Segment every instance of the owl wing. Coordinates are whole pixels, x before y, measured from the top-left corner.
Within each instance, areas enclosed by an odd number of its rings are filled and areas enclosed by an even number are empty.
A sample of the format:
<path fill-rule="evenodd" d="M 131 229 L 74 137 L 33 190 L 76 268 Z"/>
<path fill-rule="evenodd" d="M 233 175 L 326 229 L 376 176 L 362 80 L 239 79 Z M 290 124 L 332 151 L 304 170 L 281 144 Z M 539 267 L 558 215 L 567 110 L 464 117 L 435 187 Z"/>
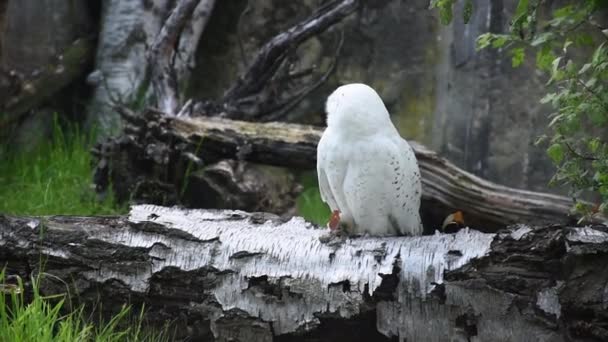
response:
<path fill-rule="evenodd" d="M 409 144 L 399 136 L 396 146 L 391 152 L 391 158 L 394 162 L 395 169 L 394 180 L 397 184 L 392 184 L 394 196 L 390 215 L 391 223 L 397 226 L 400 233 L 408 235 L 420 235 L 422 232 L 422 226 L 419 212 L 421 191 L 421 183 L 419 167 L 413 150 Z"/>
<path fill-rule="evenodd" d="M 323 134 L 319 142 L 317 149 L 317 170 L 319 190 L 323 202 L 327 203 L 332 210 L 339 209 L 333 193 L 326 171 L 331 162 L 331 156 L 333 148 L 326 134 Z"/>

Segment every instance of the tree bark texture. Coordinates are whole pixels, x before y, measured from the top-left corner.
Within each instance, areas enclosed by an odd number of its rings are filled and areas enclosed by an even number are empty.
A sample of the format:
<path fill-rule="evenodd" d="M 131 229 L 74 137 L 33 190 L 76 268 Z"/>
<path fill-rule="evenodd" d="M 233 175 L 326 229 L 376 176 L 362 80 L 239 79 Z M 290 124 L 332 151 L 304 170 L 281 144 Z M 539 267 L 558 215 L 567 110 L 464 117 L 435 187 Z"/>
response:
<path fill-rule="evenodd" d="M 173 88 L 164 89 L 175 92 L 179 89 L 175 86 L 188 77 L 188 66 L 192 68 L 193 56 L 215 1 L 210 0 L 192 1 L 179 1 L 179 9 L 184 9 L 183 3 L 198 3 L 191 12 L 187 21 L 181 20 L 179 24 L 181 35 L 175 35 L 176 31 L 168 32 L 160 32 L 174 3 L 166 0 L 141 1 L 133 0 L 118 1 L 109 0 L 103 1 L 102 22 L 99 42 L 97 48 L 96 69 L 91 75 L 90 80 L 95 89 L 88 116 L 91 123 L 99 125 L 104 136 L 119 131 L 121 124 L 119 115 L 113 108 L 118 104 L 135 107 L 144 105 L 150 99 L 150 79 L 161 74 L 150 75 L 150 64 L 146 58 L 147 48 L 155 45 L 158 36 L 167 38 L 161 46 L 172 51 L 162 51 L 162 58 L 153 61 L 166 64 L 153 65 L 157 68 L 166 67 L 170 57 L 175 57 Z M 174 56 L 175 48 L 179 49 Z"/>
<path fill-rule="evenodd" d="M 101 308 L 107 313 L 116 312 L 124 302 L 147 307 L 146 319 L 153 324 L 173 319 L 179 337 L 188 337 L 192 340 L 241 341 L 388 341 L 396 336 L 401 341 L 602 341 L 608 338 L 607 290 L 608 230 L 605 226 L 567 227 L 554 225 L 534 228 L 522 224 L 494 235 L 464 228 L 456 233 L 414 237 L 363 237 L 323 239 L 326 230 L 316 229 L 298 217 L 285 222 L 270 214 L 235 211 L 191 210 L 144 205 L 132 207 L 129 217 L 0 217 L 0 262 L 7 267 L 7 275 L 28 279 L 39 272 L 42 259 L 45 273 L 41 287 L 44 294 L 65 293 L 67 285 L 72 296 L 86 302 L 101 300 Z"/>
<path fill-rule="evenodd" d="M 201 168 L 227 158 L 298 169 L 314 169 L 316 164 L 316 147 L 323 130 L 319 127 L 274 122 L 268 123 L 257 123 L 205 117 L 189 118 L 165 117 L 158 113 L 150 111 L 141 118 L 125 112 L 125 116 L 131 123 L 122 137 L 108 140 L 97 146 L 94 152 L 99 158 L 95 179 L 99 191 L 104 191 L 111 184 L 120 200 L 144 198 L 144 203 L 171 204 L 180 203 L 180 191 L 188 186 L 188 176 L 192 170 Z M 432 231 L 440 226 L 444 217 L 457 210 L 463 211 L 467 225 L 486 231 L 492 231 L 513 223 L 570 222 L 577 218 L 570 215 L 571 202 L 569 198 L 556 195 L 509 188 L 484 180 L 463 170 L 419 144 L 411 142 L 421 169 L 423 185 L 423 202 L 422 207 L 423 221 L 427 230 Z M 165 194 L 162 198 L 139 195 L 139 189 L 146 193 Z M 207 192 L 189 188 L 188 192 L 204 197 Z M 604 217 L 597 217 L 598 221 L 605 221 Z"/>
<path fill-rule="evenodd" d="M 145 2 L 129 0 L 125 1 L 109 0 L 105 2 L 95 70 L 89 79 L 95 88 L 89 115 L 93 122 L 97 122 L 105 135 L 118 131 L 122 124 L 114 107 L 120 105 L 132 108 L 143 106 L 150 101 L 152 87 L 159 108 L 168 114 L 176 114 L 182 105 L 178 86 L 186 81 L 193 62 L 199 39 L 211 13 L 215 1 L 182 0 L 177 2 L 172 13 L 167 17 L 170 2 L 166 0 L 156 0 Z M 220 100 L 199 102 L 199 106 L 210 114 L 221 112 L 228 116 L 254 118 L 261 113 L 278 111 L 300 100 L 324 81 L 327 75 L 316 81 L 306 83 L 284 100 L 274 96 L 273 88 L 286 85 L 277 83 L 270 84 L 271 80 L 278 78 L 285 83 L 298 77 L 289 74 L 290 63 L 286 60 L 296 47 L 309 38 L 326 30 L 353 12 L 360 2 L 356 0 L 336 0 L 323 5 L 314 14 L 275 36 L 258 51 L 251 64 L 226 92 Z M 333 71 L 334 62 L 328 72 Z"/>
<path fill-rule="evenodd" d="M 214 0 L 182 0 L 177 3 L 162 27 L 158 35 L 148 52 L 148 62 L 151 68 L 151 78 L 154 94 L 156 98 L 156 107 L 169 115 L 176 115 L 180 105 L 180 81 L 178 75 L 184 77 L 188 74 L 186 67 L 188 63 L 193 63 L 194 55 L 198 41 L 207 22 L 214 4 Z M 189 47 L 180 51 L 182 45 Z M 179 67 L 174 63 L 180 59 Z"/>

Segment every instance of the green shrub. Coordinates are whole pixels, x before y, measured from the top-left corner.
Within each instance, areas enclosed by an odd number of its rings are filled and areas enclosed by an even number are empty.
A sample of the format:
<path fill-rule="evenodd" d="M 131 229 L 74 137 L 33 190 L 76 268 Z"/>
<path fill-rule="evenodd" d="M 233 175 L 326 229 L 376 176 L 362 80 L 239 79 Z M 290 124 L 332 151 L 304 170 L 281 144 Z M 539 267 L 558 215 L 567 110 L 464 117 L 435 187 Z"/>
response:
<path fill-rule="evenodd" d="M 574 209 L 586 217 L 599 213 L 608 214 L 608 107 L 608 28 L 598 22 L 608 10 L 608 0 L 571 0 L 563 2 L 548 15 L 540 15 L 541 10 L 549 8 L 550 3 L 542 7 L 540 0 L 519 0 L 511 22 L 510 32 L 505 34 L 487 33 L 477 38 L 478 49 L 491 48 L 500 49 L 511 56 L 512 67 L 518 67 L 523 63 L 527 54 L 534 54 L 537 69 L 547 75 L 547 93 L 540 101 L 551 105 L 554 110 L 546 133 L 539 138 L 537 143 L 546 146 L 548 155 L 556 166 L 556 172 L 550 183 L 568 186 L 575 201 Z M 442 22 L 450 22 L 452 18 L 452 7 L 456 0 L 431 0 L 431 7 L 438 7 Z M 579 199 L 585 193 L 597 194 L 599 202 L 589 205 Z M 467 16 L 466 9 L 462 16 Z"/>

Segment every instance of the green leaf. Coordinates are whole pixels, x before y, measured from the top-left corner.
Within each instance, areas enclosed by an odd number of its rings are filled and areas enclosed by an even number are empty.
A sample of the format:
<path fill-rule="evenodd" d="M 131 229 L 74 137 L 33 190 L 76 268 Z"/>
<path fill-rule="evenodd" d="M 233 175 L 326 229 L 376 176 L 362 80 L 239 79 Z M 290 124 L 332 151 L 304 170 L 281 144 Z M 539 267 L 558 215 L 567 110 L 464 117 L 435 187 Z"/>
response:
<path fill-rule="evenodd" d="M 556 9 L 553 13 L 553 17 L 556 18 L 562 18 L 566 17 L 571 16 L 574 10 L 574 6 L 572 5 L 566 5 L 566 6 Z"/>
<path fill-rule="evenodd" d="M 499 48 L 505 45 L 509 41 L 513 39 L 510 36 L 502 34 L 485 33 L 479 36 L 476 41 L 477 45 L 477 51 L 487 47 L 491 45 L 494 48 Z"/>
<path fill-rule="evenodd" d="M 534 47 L 544 44 L 554 38 L 555 35 L 551 32 L 547 32 L 537 35 L 536 38 L 529 44 Z"/>
<path fill-rule="evenodd" d="M 518 67 L 523 63 L 525 56 L 525 52 L 524 48 L 520 47 L 519 48 L 515 48 L 511 50 L 512 56 L 512 66 L 514 67 Z"/>
<path fill-rule="evenodd" d="M 594 43 L 593 38 L 589 33 L 583 32 L 584 33 L 579 33 L 574 36 L 574 42 L 575 42 L 577 46 L 592 46 Z"/>
<path fill-rule="evenodd" d="M 504 46 L 508 39 L 508 37 L 504 35 L 494 35 L 494 39 L 492 41 L 492 47 L 496 49 L 497 49 Z"/>
<path fill-rule="evenodd" d="M 589 63 L 585 63 L 587 64 L 584 64 L 582 68 L 579 70 L 578 74 L 581 75 L 588 71 L 591 67 L 591 64 Z"/>
<path fill-rule="evenodd" d="M 467 24 L 468 24 L 472 15 L 473 11 L 473 4 L 472 0 L 466 0 L 463 11 L 463 15 L 464 23 Z"/>
<path fill-rule="evenodd" d="M 540 102 L 543 104 L 550 103 L 548 102 L 553 102 L 557 95 L 556 93 L 548 93 L 542 98 L 541 98 Z"/>
<path fill-rule="evenodd" d="M 519 0 L 515 13 L 511 22 L 511 30 L 517 32 L 521 32 L 525 23 L 526 23 L 528 16 L 528 0 Z"/>
<path fill-rule="evenodd" d="M 556 116 L 549 122 L 548 126 L 551 127 L 552 127 L 557 123 L 564 118 L 564 114 L 560 114 Z"/>
<path fill-rule="evenodd" d="M 562 59 L 562 57 L 557 57 L 552 61 L 551 66 L 552 64 L 551 73 L 551 80 L 561 80 L 563 77 L 563 72 L 559 69 L 559 65 Z"/>
<path fill-rule="evenodd" d="M 492 33 L 486 33 L 477 37 L 476 42 L 476 50 L 480 50 L 485 48 L 489 46 L 491 42 Z"/>
<path fill-rule="evenodd" d="M 515 13 L 514 18 L 517 18 L 527 14 L 528 10 L 528 5 L 529 1 L 527 0 L 520 0 L 517 6 Z"/>
<path fill-rule="evenodd" d="M 552 67 L 555 72 L 559 67 L 559 64 L 563 57 L 559 57 L 555 58 L 552 62 Z"/>
<path fill-rule="evenodd" d="M 536 146 L 543 144 L 548 138 L 547 136 L 543 134 L 544 135 L 539 136 L 534 143 L 535 147 Z"/>
<path fill-rule="evenodd" d="M 598 64 L 607 59 L 608 52 L 606 49 L 605 43 L 602 43 L 594 52 L 592 58 L 592 64 Z"/>
<path fill-rule="evenodd" d="M 595 139 L 591 139 L 588 143 L 588 147 L 591 153 L 596 153 L 598 149 L 601 144 L 601 141 L 597 138 L 593 138 Z"/>
<path fill-rule="evenodd" d="M 597 81 L 597 78 L 595 77 L 593 77 L 589 79 L 589 80 L 584 83 L 586 88 L 592 88 L 596 85 Z"/>
<path fill-rule="evenodd" d="M 552 61 L 556 58 L 552 51 L 550 46 L 546 43 L 538 52 L 537 50 L 536 58 L 536 62 L 537 68 L 544 71 L 548 71 L 551 70 Z"/>
<path fill-rule="evenodd" d="M 547 150 L 547 152 L 548 156 L 552 159 L 554 163 L 559 164 L 563 161 L 564 157 L 564 149 L 562 145 L 558 143 L 555 143 L 550 146 Z"/>

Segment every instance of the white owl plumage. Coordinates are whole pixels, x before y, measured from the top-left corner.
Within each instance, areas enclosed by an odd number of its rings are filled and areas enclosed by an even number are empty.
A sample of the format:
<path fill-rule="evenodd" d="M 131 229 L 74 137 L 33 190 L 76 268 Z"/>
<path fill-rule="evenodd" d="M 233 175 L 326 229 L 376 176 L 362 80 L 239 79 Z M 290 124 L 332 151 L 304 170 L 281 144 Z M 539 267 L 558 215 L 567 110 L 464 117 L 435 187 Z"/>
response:
<path fill-rule="evenodd" d="M 419 212 L 421 193 L 421 183 L 419 167 L 414 153 L 410 145 L 401 137 L 391 121 L 389 114 L 382 100 L 375 90 L 364 84 L 357 83 L 340 86 L 328 97 L 326 105 L 327 119 L 327 126 L 318 145 L 317 154 L 317 169 L 320 193 L 324 202 L 328 204 L 332 211 L 340 210 L 340 222 L 350 234 L 391 235 L 421 235 L 422 227 Z"/>

